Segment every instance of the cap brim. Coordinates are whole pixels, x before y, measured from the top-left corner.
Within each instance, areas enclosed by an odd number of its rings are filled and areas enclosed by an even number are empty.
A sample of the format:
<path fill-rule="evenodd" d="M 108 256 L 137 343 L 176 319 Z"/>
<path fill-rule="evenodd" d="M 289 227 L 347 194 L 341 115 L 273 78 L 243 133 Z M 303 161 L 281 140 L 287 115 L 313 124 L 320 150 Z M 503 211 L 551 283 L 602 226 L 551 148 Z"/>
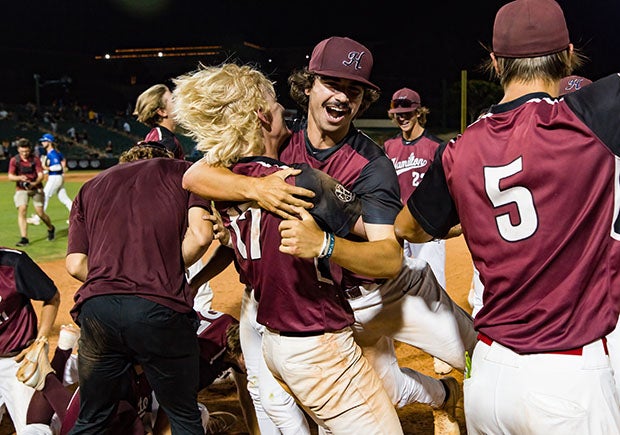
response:
<path fill-rule="evenodd" d="M 399 107 L 400 108 L 389 109 L 388 112 L 390 114 L 395 114 L 412 112 L 416 110 L 416 109 L 421 106 L 418 104 L 419 105 L 414 105 L 411 107 L 407 108 Z"/>
<path fill-rule="evenodd" d="M 381 90 L 378 86 L 371 82 L 359 76 L 352 74 L 347 74 L 340 71 L 320 70 L 322 71 L 315 70 L 311 70 L 313 73 L 321 75 L 326 76 L 351 80 L 362 84 L 370 87 L 376 90 Z"/>

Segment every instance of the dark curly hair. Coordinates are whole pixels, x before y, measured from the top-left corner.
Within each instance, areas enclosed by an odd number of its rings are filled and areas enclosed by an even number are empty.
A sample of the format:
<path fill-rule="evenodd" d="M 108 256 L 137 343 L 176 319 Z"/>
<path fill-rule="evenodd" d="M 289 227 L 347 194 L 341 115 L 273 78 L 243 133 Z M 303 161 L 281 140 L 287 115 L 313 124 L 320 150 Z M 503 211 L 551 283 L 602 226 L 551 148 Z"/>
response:
<path fill-rule="evenodd" d="M 290 87 L 290 96 L 306 114 L 308 110 L 309 98 L 307 94 L 306 96 L 305 90 L 312 88 L 315 79 L 319 77 L 319 75 L 309 71 L 307 67 L 304 67 L 303 69 L 295 71 L 288 77 L 288 83 Z M 380 98 L 380 91 L 366 86 L 364 87 L 363 99 L 356 117 L 358 117 L 362 114 L 375 102 Z"/>

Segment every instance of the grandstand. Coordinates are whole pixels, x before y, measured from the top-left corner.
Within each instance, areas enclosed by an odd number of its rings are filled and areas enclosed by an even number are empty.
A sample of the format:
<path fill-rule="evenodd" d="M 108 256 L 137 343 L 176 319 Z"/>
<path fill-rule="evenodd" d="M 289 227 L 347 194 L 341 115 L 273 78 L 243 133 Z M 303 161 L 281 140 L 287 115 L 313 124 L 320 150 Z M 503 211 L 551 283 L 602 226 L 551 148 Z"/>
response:
<path fill-rule="evenodd" d="M 8 158 L 17 152 L 9 146 L 19 137 L 25 137 L 35 145 L 43 133 L 53 133 L 56 138 L 57 146 L 67 160 L 69 169 L 102 169 L 117 163 L 120 154 L 145 137 L 150 128 L 138 122 L 130 115 L 99 112 L 95 119 L 90 119 L 82 108 L 60 111 L 53 107 L 42 107 L 38 111 L 32 103 L 22 105 L 3 105 L 3 109 L 7 111 L 7 116 L 0 120 L 0 141 L 8 147 L 4 160 L 0 158 L 0 171 L 5 172 L 8 168 Z M 194 155 L 194 142 L 186 136 L 177 134 L 187 156 Z M 112 154 L 105 151 L 109 141 L 112 145 Z M 130 127 L 130 132 L 124 131 L 123 125 L 126 121 Z"/>

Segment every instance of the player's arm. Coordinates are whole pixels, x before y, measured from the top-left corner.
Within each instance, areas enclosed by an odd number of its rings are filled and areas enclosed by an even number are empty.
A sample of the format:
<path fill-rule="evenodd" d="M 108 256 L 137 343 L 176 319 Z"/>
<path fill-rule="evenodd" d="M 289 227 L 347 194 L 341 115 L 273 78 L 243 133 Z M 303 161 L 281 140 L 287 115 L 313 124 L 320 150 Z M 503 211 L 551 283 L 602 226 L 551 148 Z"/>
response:
<path fill-rule="evenodd" d="M 81 253 L 70 253 L 67 254 L 65 263 L 67 272 L 72 276 L 81 282 L 85 282 L 88 274 L 88 255 Z"/>
<path fill-rule="evenodd" d="M 183 187 L 188 190 L 204 198 L 216 200 L 243 201 L 255 200 L 261 208 L 277 214 L 285 219 L 293 215 L 293 206 L 311 208 L 312 204 L 297 197 L 314 197 L 314 193 L 309 190 L 286 183 L 284 179 L 291 175 L 297 175 L 300 171 L 296 169 L 286 169 L 265 177 L 257 178 L 235 174 L 227 168 L 211 166 L 203 158 L 192 165 L 186 172 L 183 178 Z"/>
<path fill-rule="evenodd" d="M 182 243 L 182 251 L 184 263 L 188 267 L 196 262 L 205 254 L 213 239 L 213 228 L 212 223 L 208 220 L 203 219 L 204 209 L 200 207 L 191 207 L 188 211 L 188 227 Z"/>
<path fill-rule="evenodd" d="M 14 357 L 16 362 L 21 362 L 26 355 L 36 344 L 36 342 L 42 339 L 47 341 L 47 338 L 50 334 L 58 313 L 60 302 L 60 295 L 57 290 L 52 298 L 44 301 L 39 316 L 39 323 L 37 340 L 36 340 Z"/>
<path fill-rule="evenodd" d="M 28 179 L 26 175 L 18 175 L 17 172 L 17 166 L 14 159 L 13 158 L 10 162 L 8 173 L 8 180 L 11 181 L 27 181 Z"/>
<path fill-rule="evenodd" d="M 233 260 L 235 256 L 233 249 L 223 245 L 219 245 L 209 259 L 200 271 L 194 275 L 190 283 L 190 287 L 193 291 L 197 291 L 199 287 L 224 271 Z"/>
<path fill-rule="evenodd" d="M 400 239 L 403 239 L 413 243 L 424 243 L 433 239 L 433 236 L 427 233 L 412 215 L 407 206 L 405 206 L 399 213 L 396 219 L 394 228 L 396 237 Z"/>
<path fill-rule="evenodd" d="M 402 267 L 402 250 L 394 235 L 393 225 L 365 224 L 364 228 L 368 241 L 357 242 L 335 236 L 330 260 L 355 273 L 377 278 L 390 278 L 396 276 Z M 281 237 L 280 251 L 303 258 L 319 257 L 324 248 L 326 233 L 320 229 L 308 211 L 302 208 L 294 209 L 300 217 L 282 221 L 279 226 Z M 331 239 L 326 242 L 331 244 Z M 381 261 L 376 260 L 381 257 Z"/>

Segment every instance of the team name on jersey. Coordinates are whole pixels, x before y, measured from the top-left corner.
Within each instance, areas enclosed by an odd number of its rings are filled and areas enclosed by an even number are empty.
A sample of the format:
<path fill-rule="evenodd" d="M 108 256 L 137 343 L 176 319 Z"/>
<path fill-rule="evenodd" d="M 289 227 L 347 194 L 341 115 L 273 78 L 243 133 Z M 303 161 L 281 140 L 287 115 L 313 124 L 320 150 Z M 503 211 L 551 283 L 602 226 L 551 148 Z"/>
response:
<path fill-rule="evenodd" d="M 412 169 L 425 167 L 428 163 L 428 160 L 423 158 L 417 158 L 413 151 L 406 160 L 402 160 L 400 161 L 396 158 L 392 158 L 391 160 L 398 175 L 399 174 L 405 172 Z"/>

